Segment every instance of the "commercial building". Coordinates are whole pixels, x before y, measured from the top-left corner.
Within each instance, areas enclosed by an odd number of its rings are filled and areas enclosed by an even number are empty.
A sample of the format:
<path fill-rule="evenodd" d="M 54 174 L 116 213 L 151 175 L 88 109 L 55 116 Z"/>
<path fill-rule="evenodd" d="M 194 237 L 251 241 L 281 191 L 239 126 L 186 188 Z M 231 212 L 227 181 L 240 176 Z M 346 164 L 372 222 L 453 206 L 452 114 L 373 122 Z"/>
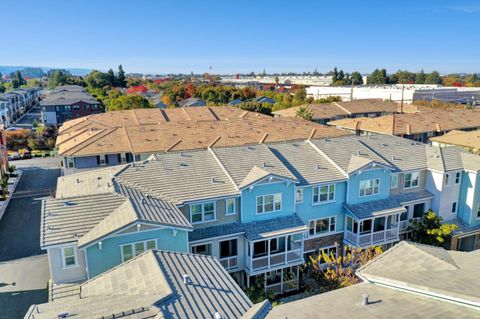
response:
<path fill-rule="evenodd" d="M 338 136 L 349 134 L 344 131 L 299 119 L 287 118 L 275 118 L 257 113 L 245 111 L 234 107 L 187 107 L 185 108 L 151 109 L 142 109 L 111 112 L 89 116 L 67 122 L 60 128 L 56 146 L 63 159 L 65 173 L 68 174 L 82 170 L 146 159 L 151 155 L 159 152 L 188 150 L 264 143 L 289 140 Z"/>
<path fill-rule="evenodd" d="M 306 89 L 307 97 L 311 97 L 318 99 L 337 96 L 346 101 L 366 99 L 381 99 L 395 101 L 403 101 L 407 104 L 417 100 L 438 100 L 444 102 L 467 104 L 478 104 L 480 101 L 480 88 L 474 88 L 443 87 L 439 85 L 421 84 L 397 84 L 395 85 L 372 85 L 328 87 L 324 86 L 311 86 Z"/>
<path fill-rule="evenodd" d="M 21 88 L 8 92 L 4 93 L 0 93 L 0 125 L 2 125 L 6 128 L 12 126 L 14 122 L 18 119 L 25 113 L 29 110 L 39 101 L 41 96 L 41 92 L 40 88 Z"/>
<path fill-rule="evenodd" d="M 399 136 L 419 142 L 428 143 L 430 138 L 443 135 L 453 130 L 459 130 L 468 131 L 480 129 L 480 111 L 476 110 L 440 109 L 431 110 L 427 108 L 420 108 L 419 112 L 413 113 L 392 114 L 375 118 L 369 118 L 365 117 L 357 118 L 349 118 L 331 121 L 327 124 L 359 134 L 366 134 L 375 133 Z"/>
<path fill-rule="evenodd" d="M 283 293 L 299 288 L 299 268 L 307 256 L 325 248 L 335 253 L 342 244 L 357 247 L 382 246 L 386 249 L 407 236 L 409 223 L 422 217 L 425 211 L 432 209 L 447 222 L 459 225 L 459 230 L 449 242 L 457 250 L 474 250 L 480 246 L 480 157 L 451 148 L 441 148 L 387 135 L 349 136 L 256 144 L 158 153 L 143 161 L 59 177 L 55 198 L 43 201 L 41 220 L 41 247 L 48 252 L 52 279 L 56 284 L 85 280 L 104 273 L 148 249 L 155 249 L 215 256 L 242 287 L 262 283 L 267 291 Z"/>
<path fill-rule="evenodd" d="M 293 107 L 273 112 L 274 115 L 278 117 L 296 117 L 299 109 L 305 106 L 312 114 L 312 121 L 322 124 L 326 124 L 331 121 L 346 118 L 369 117 L 376 117 L 401 112 L 399 103 L 377 99 L 366 99 L 364 100 L 346 101 L 321 104 L 310 104 L 303 106 Z"/>
<path fill-rule="evenodd" d="M 43 123 L 47 125 L 59 125 L 66 121 L 93 114 L 102 112 L 100 106 L 100 102 L 90 95 L 83 87 L 75 85 L 63 85 L 49 92 L 45 98 L 40 102 Z"/>

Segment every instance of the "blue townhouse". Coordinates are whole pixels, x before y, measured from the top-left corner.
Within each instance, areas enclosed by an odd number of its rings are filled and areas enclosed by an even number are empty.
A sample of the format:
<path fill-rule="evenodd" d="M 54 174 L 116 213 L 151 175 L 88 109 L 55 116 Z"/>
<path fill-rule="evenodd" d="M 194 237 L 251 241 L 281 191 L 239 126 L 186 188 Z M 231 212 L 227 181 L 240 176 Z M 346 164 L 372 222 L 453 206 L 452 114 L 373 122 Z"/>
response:
<path fill-rule="evenodd" d="M 43 202 L 40 246 L 48 252 L 52 279 L 55 284 L 82 281 L 96 276 L 150 249 L 155 249 L 215 256 L 241 286 L 263 285 L 266 290 L 282 293 L 297 289 L 299 284 L 299 268 L 309 256 L 323 250 L 339 254 L 343 245 L 358 247 L 382 246 L 386 248 L 409 236 L 408 225 L 431 208 L 447 222 L 459 225 L 451 241 L 451 249 L 472 250 L 480 247 L 480 201 L 479 184 L 480 158 L 453 148 L 439 148 L 392 136 L 370 135 L 308 140 L 163 153 L 151 156 L 148 160 L 60 177 L 58 181 L 56 197 Z"/>

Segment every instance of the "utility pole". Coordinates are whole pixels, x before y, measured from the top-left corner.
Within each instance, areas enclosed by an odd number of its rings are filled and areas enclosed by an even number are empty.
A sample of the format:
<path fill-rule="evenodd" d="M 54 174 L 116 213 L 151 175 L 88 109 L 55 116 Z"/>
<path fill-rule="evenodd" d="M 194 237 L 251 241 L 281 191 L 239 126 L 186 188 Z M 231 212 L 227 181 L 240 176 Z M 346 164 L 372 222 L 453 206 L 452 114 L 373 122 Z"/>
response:
<path fill-rule="evenodd" d="M 404 97 L 404 84 L 402 84 L 402 88 L 401 101 L 400 112 L 402 115 L 403 111 Z"/>
<path fill-rule="evenodd" d="M 350 101 L 353 101 L 353 96 L 354 84 L 354 80 L 352 76 L 352 83 L 350 95 Z"/>
<path fill-rule="evenodd" d="M 435 88 L 433 88 L 432 93 L 432 98 L 431 107 L 433 110 L 434 106 L 435 94 Z"/>

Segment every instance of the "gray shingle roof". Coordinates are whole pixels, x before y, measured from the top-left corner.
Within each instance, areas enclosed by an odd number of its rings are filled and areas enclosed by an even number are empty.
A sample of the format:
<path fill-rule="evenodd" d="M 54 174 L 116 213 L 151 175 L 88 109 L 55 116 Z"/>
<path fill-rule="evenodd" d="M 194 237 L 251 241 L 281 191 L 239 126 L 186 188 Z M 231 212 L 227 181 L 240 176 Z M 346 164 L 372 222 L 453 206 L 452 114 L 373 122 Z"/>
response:
<path fill-rule="evenodd" d="M 285 216 L 267 220 L 251 222 L 244 224 L 245 230 L 245 237 L 249 240 L 258 240 L 279 234 L 284 234 L 302 231 L 303 230 L 307 230 L 307 227 L 303 221 L 296 215 Z"/>
<path fill-rule="evenodd" d="M 446 224 L 453 224 L 457 225 L 457 229 L 452 232 L 452 235 L 456 236 L 461 235 L 467 234 L 480 231 L 480 224 L 474 225 L 470 225 L 466 223 L 466 222 L 459 218 L 448 220 L 443 222 Z"/>
<path fill-rule="evenodd" d="M 72 316 L 79 318 L 101 318 L 105 316 L 136 318 L 213 318 L 215 313 L 219 312 L 225 319 L 239 318 L 253 306 L 249 299 L 215 257 L 189 254 L 159 251 L 148 251 L 80 285 L 80 295 L 67 298 L 60 298 L 53 302 L 32 306 L 24 318 L 39 319 L 56 318 L 59 312 L 67 312 Z M 189 283 L 185 284 L 182 278 L 185 274 L 189 275 Z"/>
<path fill-rule="evenodd" d="M 231 223 L 199 228 L 194 229 L 192 232 L 189 232 L 189 242 L 202 240 L 215 237 L 231 235 L 245 232 L 245 226 L 240 222 Z"/>

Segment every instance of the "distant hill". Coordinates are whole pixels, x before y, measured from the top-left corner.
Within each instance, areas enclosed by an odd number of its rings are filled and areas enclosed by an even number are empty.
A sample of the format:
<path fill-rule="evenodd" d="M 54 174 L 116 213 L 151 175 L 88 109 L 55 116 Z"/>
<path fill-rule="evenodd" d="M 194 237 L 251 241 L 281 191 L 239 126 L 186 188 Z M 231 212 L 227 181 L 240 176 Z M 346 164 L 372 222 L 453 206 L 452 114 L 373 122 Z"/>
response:
<path fill-rule="evenodd" d="M 68 71 L 73 75 L 82 76 L 87 74 L 91 72 L 92 71 L 91 69 L 75 68 L 63 68 L 43 67 L 21 66 L 0 66 L 0 71 L 3 75 L 8 74 L 9 74 L 18 70 L 22 71 L 26 69 L 31 70 L 36 69 L 41 70 L 45 73 L 46 73 L 50 70 L 55 69 L 64 69 Z M 41 72 L 36 72 L 39 76 Z"/>

